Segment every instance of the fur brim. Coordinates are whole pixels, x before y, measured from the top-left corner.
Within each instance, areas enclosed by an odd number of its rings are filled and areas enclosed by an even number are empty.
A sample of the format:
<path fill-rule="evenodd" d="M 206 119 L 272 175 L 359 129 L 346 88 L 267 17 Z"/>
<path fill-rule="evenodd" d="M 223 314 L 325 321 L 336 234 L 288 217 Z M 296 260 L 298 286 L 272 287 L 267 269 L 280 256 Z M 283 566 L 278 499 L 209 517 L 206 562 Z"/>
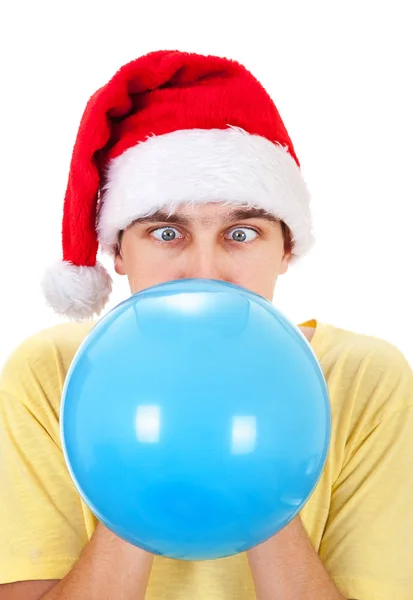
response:
<path fill-rule="evenodd" d="M 313 239 L 310 212 L 310 198 L 299 167 L 286 148 L 257 135 L 252 135 L 239 128 L 229 127 L 225 129 L 205 129 L 181 130 L 159 136 L 154 136 L 124 152 L 109 163 L 99 212 L 98 229 L 99 242 L 108 248 L 116 244 L 118 233 L 138 218 L 150 215 L 162 208 L 172 210 L 181 204 L 194 204 L 214 202 L 264 208 L 286 223 L 293 235 L 293 254 L 300 257 L 312 247 Z"/>

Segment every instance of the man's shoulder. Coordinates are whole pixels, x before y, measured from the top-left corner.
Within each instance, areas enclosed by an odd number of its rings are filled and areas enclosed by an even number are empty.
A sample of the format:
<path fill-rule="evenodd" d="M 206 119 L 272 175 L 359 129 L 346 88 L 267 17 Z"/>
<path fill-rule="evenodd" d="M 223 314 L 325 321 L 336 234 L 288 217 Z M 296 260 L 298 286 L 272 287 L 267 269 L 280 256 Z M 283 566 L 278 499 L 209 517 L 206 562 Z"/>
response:
<path fill-rule="evenodd" d="M 321 325 L 324 329 L 324 334 L 325 350 L 338 354 L 345 354 L 351 359 L 357 362 L 363 362 L 367 360 L 372 364 L 388 368 L 412 370 L 404 354 L 396 345 L 389 341 L 379 337 L 331 325 Z"/>
<path fill-rule="evenodd" d="M 95 323 L 91 321 L 78 323 L 73 322 L 62 323 L 43 329 L 32 334 L 22 341 L 12 352 L 6 362 L 6 364 L 11 360 L 18 360 L 27 361 L 32 364 L 39 360 L 46 359 L 56 351 L 60 354 L 74 354 L 82 342 L 91 330 Z"/>
<path fill-rule="evenodd" d="M 73 322 L 63 323 L 46 328 L 32 334 L 22 341 L 9 355 L 0 372 L 0 388 L 7 391 L 11 389 L 13 391 L 20 386 L 24 386 L 37 380 L 45 385 L 63 379 L 76 352 L 82 342 L 91 330 L 95 323 L 89 320 L 88 322 L 78 323 Z"/>
<path fill-rule="evenodd" d="M 347 396 L 357 397 L 357 403 L 363 405 L 362 397 L 369 406 L 372 411 L 374 406 L 377 411 L 384 414 L 397 410 L 413 404 L 413 372 L 412 368 L 403 352 L 394 344 L 382 338 L 330 325 L 323 325 L 324 334 L 320 347 L 323 363 L 331 381 L 339 380 L 345 385 Z"/>

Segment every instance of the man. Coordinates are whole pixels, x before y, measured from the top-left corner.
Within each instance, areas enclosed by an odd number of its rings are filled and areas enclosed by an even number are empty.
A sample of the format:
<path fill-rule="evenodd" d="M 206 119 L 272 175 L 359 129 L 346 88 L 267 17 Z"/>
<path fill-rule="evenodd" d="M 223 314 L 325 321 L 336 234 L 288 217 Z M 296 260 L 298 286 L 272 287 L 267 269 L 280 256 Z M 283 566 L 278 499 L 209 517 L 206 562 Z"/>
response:
<path fill-rule="evenodd" d="M 402 353 L 386 342 L 310 320 L 301 327 L 322 366 L 329 388 L 333 419 L 331 446 L 325 468 L 316 489 L 300 514 L 275 536 L 246 553 L 215 561 L 187 562 L 154 557 L 118 538 L 98 522 L 78 496 L 65 466 L 59 434 L 60 395 L 71 360 L 94 322 L 64 324 L 39 333 L 24 342 L 9 358 L 0 377 L 0 533 L 0 600 L 68 599 L 167 600 L 344 600 L 410 600 L 413 596 L 411 561 L 413 554 L 413 477 L 411 440 L 413 436 L 413 373 Z M 96 260 L 98 245 L 113 254 L 116 273 L 127 275 L 132 293 L 164 281 L 190 277 L 219 279 L 238 284 L 272 300 L 275 282 L 312 244 L 309 198 L 291 141 L 271 98 L 253 76 L 236 61 L 177 52 L 155 52 L 126 65 L 87 103 L 73 153 L 63 215 L 63 262 L 49 270 L 42 285 L 48 301 L 57 312 L 78 321 L 100 314 L 111 292 L 111 277 Z"/>

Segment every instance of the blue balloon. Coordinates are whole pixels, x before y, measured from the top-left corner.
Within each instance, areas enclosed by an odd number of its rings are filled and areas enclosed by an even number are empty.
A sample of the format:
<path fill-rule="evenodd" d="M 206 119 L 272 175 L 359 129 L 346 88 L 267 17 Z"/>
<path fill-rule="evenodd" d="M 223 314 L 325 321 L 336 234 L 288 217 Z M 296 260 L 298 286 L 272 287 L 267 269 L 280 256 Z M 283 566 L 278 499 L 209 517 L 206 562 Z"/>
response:
<path fill-rule="evenodd" d="M 331 424 L 330 404 L 324 376 L 312 349 L 298 328 L 263 297 L 233 284 L 215 280 L 189 279 L 165 283 L 139 292 L 113 309 L 94 326 L 74 357 L 64 385 L 61 414 L 61 435 L 65 460 L 78 491 L 96 517 L 121 538 L 156 555 L 185 560 L 217 559 L 245 551 L 274 535 L 296 516 L 312 493 L 324 468 L 330 440 Z"/>

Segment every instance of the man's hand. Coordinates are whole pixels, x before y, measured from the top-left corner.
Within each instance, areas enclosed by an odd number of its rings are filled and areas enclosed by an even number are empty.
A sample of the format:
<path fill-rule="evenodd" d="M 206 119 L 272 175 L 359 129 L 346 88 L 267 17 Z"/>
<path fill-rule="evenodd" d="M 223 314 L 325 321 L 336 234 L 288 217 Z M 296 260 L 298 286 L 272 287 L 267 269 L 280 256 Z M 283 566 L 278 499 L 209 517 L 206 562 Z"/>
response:
<path fill-rule="evenodd" d="M 307 536 L 299 516 L 296 516 L 290 523 L 274 536 L 265 542 L 247 552 L 258 600 L 346 600 L 331 580 Z"/>
<path fill-rule="evenodd" d="M 0 597 L 9 600 L 100 600 L 104 598 L 116 598 L 116 600 L 144 600 L 148 581 L 154 556 L 122 540 L 99 523 L 90 541 L 85 547 L 78 561 L 71 571 L 60 582 L 54 581 L 24 581 L 0 586 Z"/>
<path fill-rule="evenodd" d="M 154 556 L 122 540 L 100 523 L 90 541 L 84 549 L 78 561 L 70 573 L 49 592 L 41 597 L 45 600 L 102 600 L 102 598 L 115 598 L 119 600 L 144 600 L 146 590 Z"/>

